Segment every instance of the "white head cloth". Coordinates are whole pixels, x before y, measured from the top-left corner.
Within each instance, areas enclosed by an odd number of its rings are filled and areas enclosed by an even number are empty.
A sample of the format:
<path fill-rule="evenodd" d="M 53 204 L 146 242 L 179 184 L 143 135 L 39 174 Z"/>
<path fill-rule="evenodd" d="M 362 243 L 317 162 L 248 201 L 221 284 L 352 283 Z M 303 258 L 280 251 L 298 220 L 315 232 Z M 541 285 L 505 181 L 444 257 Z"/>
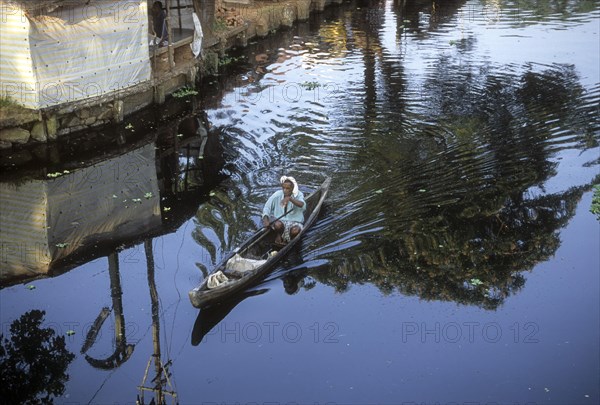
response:
<path fill-rule="evenodd" d="M 293 183 L 293 189 L 292 193 L 294 197 L 298 195 L 299 190 L 298 185 L 294 177 L 288 176 L 283 176 L 280 178 L 280 182 L 282 185 L 285 181 L 289 181 Z"/>

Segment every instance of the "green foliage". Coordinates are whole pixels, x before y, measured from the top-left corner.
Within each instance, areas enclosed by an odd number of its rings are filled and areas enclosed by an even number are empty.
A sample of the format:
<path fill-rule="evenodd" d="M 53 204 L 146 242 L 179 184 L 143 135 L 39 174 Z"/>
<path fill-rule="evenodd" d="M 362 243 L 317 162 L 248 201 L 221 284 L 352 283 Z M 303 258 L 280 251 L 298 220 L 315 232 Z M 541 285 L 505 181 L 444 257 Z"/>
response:
<path fill-rule="evenodd" d="M 482 281 L 477 278 L 473 278 L 470 280 L 470 284 L 474 286 L 482 285 L 483 283 Z"/>
<path fill-rule="evenodd" d="M 58 172 L 48 173 L 47 176 L 49 178 L 56 178 L 61 176 L 65 174 L 69 174 L 70 172 L 67 170 L 62 171 L 64 172 Z"/>
<path fill-rule="evenodd" d="M 600 185 L 596 185 L 593 187 L 594 193 L 592 199 L 592 201 L 590 211 L 594 214 L 596 215 L 596 219 L 600 221 Z"/>
<path fill-rule="evenodd" d="M 224 18 L 220 17 L 217 17 L 214 22 L 213 25 L 212 30 L 213 28 L 213 33 L 219 33 L 225 31 L 227 31 L 229 28 Z"/>
<path fill-rule="evenodd" d="M 178 98 L 183 98 L 185 97 L 197 95 L 199 93 L 196 90 L 188 87 L 185 87 L 173 93 L 173 97 Z"/>
<path fill-rule="evenodd" d="M 308 90 L 313 90 L 319 87 L 321 87 L 321 85 L 319 82 L 315 81 L 307 81 L 303 83 L 302 82 L 302 87 L 303 87 Z"/>
<path fill-rule="evenodd" d="M 65 387 L 65 383 L 69 377 L 66 371 L 69 364 L 76 357 L 66 347 L 64 336 L 56 336 L 54 330 L 41 327 L 45 314 L 42 310 L 31 310 L 12 322 L 10 329 L 10 339 L 0 335 L 0 396 L 2 403 L 11 404 L 53 404 L 53 397 L 63 395 Z"/>
<path fill-rule="evenodd" d="M 243 60 L 244 57 L 242 56 L 234 57 L 227 55 L 225 55 L 219 59 L 219 65 L 221 66 L 225 66 Z"/>
<path fill-rule="evenodd" d="M 22 105 L 9 95 L 5 93 L 0 93 L 0 108 L 21 107 L 22 107 Z"/>

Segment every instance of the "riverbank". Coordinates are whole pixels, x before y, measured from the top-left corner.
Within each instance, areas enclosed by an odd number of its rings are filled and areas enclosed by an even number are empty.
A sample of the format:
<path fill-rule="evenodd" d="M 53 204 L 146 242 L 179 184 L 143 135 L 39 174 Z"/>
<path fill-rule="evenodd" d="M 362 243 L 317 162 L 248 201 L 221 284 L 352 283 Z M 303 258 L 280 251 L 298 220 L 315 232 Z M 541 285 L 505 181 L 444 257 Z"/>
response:
<path fill-rule="evenodd" d="M 181 30 L 173 35 L 174 42 L 168 47 L 150 49 L 151 79 L 135 85 L 116 89 L 110 93 L 40 109 L 23 108 L 14 98 L 3 96 L 0 112 L 0 150 L 9 150 L 32 144 L 45 144 L 89 130 L 120 123 L 134 113 L 152 105 L 162 105 L 167 97 L 182 89 L 196 90 L 196 85 L 201 78 L 218 74 L 227 61 L 226 52 L 233 47 L 246 46 L 249 40 L 256 37 L 263 37 L 276 30 L 291 27 L 295 22 L 307 20 L 311 12 L 319 12 L 331 4 L 340 4 L 343 0 L 299 0 L 283 3 L 261 2 L 219 2 L 204 28 L 205 36 L 203 40 L 201 57 L 195 58 L 190 46 L 194 38 Z"/>

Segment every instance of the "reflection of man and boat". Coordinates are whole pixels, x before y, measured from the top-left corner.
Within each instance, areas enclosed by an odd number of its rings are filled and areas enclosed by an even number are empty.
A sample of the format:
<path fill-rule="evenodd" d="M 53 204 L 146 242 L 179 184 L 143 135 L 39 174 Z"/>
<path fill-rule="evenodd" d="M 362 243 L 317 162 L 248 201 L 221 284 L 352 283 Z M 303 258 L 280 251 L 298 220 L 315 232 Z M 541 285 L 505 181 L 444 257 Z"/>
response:
<path fill-rule="evenodd" d="M 269 289 L 254 287 L 260 282 L 273 270 L 275 265 L 286 255 L 298 256 L 302 236 L 317 219 L 328 192 L 331 180 L 327 177 L 319 188 L 311 193 L 302 204 L 304 220 L 303 227 L 298 234 L 281 247 L 277 240 L 278 234 L 277 229 L 269 227 L 269 221 L 265 219 L 266 227 L 258 231 L 237 248 L 224 257 L 222 261 L 214 268 L 211 275 L 220 274 L 224 276 L 226 281 L 216 286 L 210 286 L 210 276 L 205 278 L 203 283 L 189 292 L 189 297 L 192 304 L 200 309 L 192 333 L 192 345 L 196 346 L 239 304 L 246 299 L 266 293 Z M 286 273 L 283 277 L 283 286 L 288 294 L 293 294 L 298 291 L 306 275 L 306 271 L 300 269 Z M 248 258 L 252 263 L 260 262 L 254 258 L 265 257 L 256 268 L 252 267 L 245 269 L 227 267 L 232 260 L 238 265 Z"/>
<path fill-rule="evenodd" d="M 191 341 L 193 346 L 199 345 L 205 337 L 213 333 L 215 329 L 231 312 L 235 308 L 245 300 L 264 294 L 270 290 L 261 283 L 253 288 L 243 291 L 223 300 L 217 304 L 200 309 L 193 327 Z M 290 295 L 296 294 L 303 288 L 307 290 L 311 288 L 315 285 L 315 280 L 309 277 L 310 270 L 306 266 L 289 271 L 282 275 L 274 276 L 281 279 L 283 287 L 286 293 Z M 299 255 L 299 249 L 292 249 L 288 256 L 289 260 L 295 262 L 301 262 Z M 266 283 L 271 280 L 265 280 Z"/>

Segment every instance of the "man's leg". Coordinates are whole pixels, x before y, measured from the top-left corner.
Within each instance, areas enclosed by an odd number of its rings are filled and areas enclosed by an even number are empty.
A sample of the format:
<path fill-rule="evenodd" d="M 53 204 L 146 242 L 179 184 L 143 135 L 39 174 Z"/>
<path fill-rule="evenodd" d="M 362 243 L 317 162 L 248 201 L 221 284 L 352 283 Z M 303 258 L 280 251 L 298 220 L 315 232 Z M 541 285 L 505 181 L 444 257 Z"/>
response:
<path fill-rule="evenodd" d="M 275 243 L 283 244 L 281 243 L 283 243 L 282 235 L 284 231 L 284 224 L 280 221 L 275 221 L 274 225 L 273 223 L 273 228 L 276 233 Z"/>

